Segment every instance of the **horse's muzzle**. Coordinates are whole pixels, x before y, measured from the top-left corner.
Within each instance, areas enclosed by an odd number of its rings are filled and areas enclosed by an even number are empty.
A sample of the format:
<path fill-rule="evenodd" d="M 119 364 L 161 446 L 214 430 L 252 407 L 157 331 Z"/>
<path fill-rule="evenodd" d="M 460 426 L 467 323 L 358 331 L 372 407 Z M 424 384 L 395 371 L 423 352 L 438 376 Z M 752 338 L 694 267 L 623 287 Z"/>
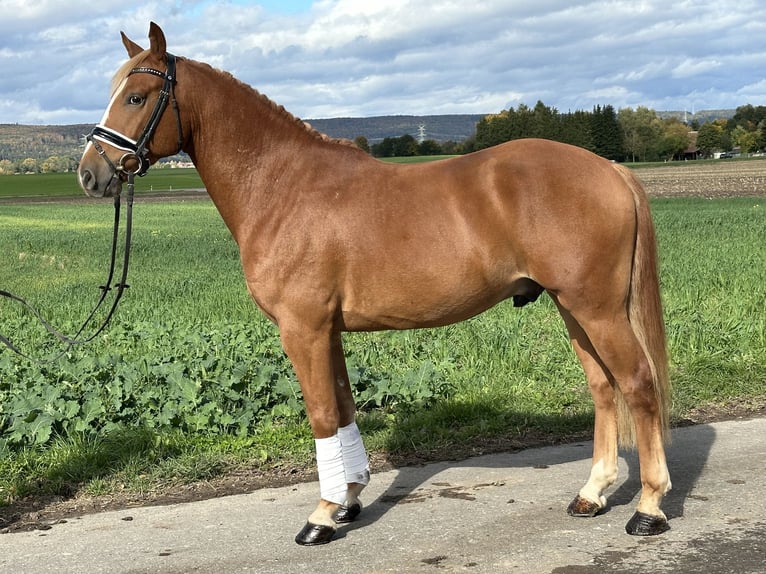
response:
<path fill-rule="evenodd" d="M 78 171 L 78 176 L 79 184 L 87 195 L 91 197 L 111 197 L 119 195 L 122 190 L 123 180 L 118 173 L 109 173 L 109 170 L 90 169 L 81 165 Z"/>

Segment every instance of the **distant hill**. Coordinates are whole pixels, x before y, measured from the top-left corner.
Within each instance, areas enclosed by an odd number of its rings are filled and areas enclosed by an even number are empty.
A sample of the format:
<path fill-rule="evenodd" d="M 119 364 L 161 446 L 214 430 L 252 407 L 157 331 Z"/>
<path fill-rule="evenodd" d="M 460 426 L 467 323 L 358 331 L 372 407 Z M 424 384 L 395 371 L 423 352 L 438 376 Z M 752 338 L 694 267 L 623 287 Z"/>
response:
<path fill-rule="evenodd" d="M 365 118 L 339 118 L 306 120 L 313 127 L 323 133 L 335 138 L 353 139 L 359 136 L 365 136 L 370 144 L 377 143 L 387 137 L 398 137 L 408 134 L 416 138 L 420 135 L 420 126 L 423 126 L 425 139 L 435 140 L 439 142 L 451 141 L 460 142 L 466 139 L 475 133 L 476 125 L 486 114 L 466 114 L 462 115 L 437 115 L 415 116 L 410 115 L 369 117 Z"/>
<path fill-rule="evenodd" d="M 450 141 L 461 142 L 475 133 L 476 124 L 485 114 L 454 114 L 450 115 L 429 115 L 419 116 L 409 115 L 356 118 L 310 119 L 305 120 L 318 130 L 332 137 L 350 139 L 364 135 L 371 145 L 388 137 L 399 137 L 406 134 L 418 138 L 422 125 L 425 138 L 441 142 Z M 0 124 L 0 160 L 21 161 L 28 158 L 43 160 L 55 156 L 71 158 L 78 160 L 83 151 L 84 135 L 90 132 L 92 125 L 86 124 L 42 126 L 11 124 Z M 687 112 L 687 120 L 697 119 L 701 123 L 719 118 L 731 118 L 737 110 L 709 110 L 697 112 L 693 115 Z M 684 118 L 684 111 L 657 112 L 658 116 Z"/>
<path fill-rule="evenodd" d="M 60 156 L 78 158 L 82 153 L 84 145 L 84 136 L 92 129 L 92 125 L 83 124 L 50 126 L 7 124 L 0 124 L 0 160 L 20 161 L 28 158 L 39 159 L 46 159 L 52 156 Z"/>
<path fill-rule="evenodd" d="M 423 124 L 426 138 L 442 142 L 451 140 L 457 142 L 462 141 L 474 134 L 476 123 L 485 115 L 481 114 L 466 115 L 394 116 L 385 116 L 365 118 L 342 118 L 305 120 L 318 130 L 334 138 L 354 139 L 359 136 L 365 136 L 370 144 L 376 143 L 387 137 L 398 137 L 408 134 L 418 137 L 420 126 Z M 43 160 L 53 156 L 79 158 L 82 153 L 85 141 L 83 136 L 91 131 L 92 125 L 84 124 L 53 126 L 45 126 L 10 124 L 0 124 L 0 160 L 20 161 L 29 158 Z"/>

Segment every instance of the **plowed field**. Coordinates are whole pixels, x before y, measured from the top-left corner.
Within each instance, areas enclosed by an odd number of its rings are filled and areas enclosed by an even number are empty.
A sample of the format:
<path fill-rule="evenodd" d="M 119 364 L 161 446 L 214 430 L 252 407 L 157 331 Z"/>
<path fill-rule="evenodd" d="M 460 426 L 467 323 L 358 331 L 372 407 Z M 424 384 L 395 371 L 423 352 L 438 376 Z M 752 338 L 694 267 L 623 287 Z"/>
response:
<path fill-rule="evenodd" d="M 692 196 L 713 198 L 717 197 L 762 196 L 766 195 L 766 158 L 748 161 L 717 160 L 680 166 L 676 163 L 668 166 L 639 168 L 635 170 L 650 195 L 657 197 L 673 197 Z"/>

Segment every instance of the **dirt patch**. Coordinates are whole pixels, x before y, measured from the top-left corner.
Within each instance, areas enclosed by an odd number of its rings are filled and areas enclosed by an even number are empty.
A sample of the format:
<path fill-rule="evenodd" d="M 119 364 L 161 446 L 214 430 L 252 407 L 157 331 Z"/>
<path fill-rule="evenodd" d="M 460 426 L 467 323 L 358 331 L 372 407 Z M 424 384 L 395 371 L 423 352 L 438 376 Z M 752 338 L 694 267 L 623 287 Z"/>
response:
<path fill-rule="evenodd" d="M 641 168 L 635 170 L 636 175 L 640 178 L 649 194 L 656 197 L 698 197 L 713 198 L 766 196 L 766 159 L 755 159 L 746 161 L 714 160 L 686 165 L 672 164 L 665 166 Z"/>

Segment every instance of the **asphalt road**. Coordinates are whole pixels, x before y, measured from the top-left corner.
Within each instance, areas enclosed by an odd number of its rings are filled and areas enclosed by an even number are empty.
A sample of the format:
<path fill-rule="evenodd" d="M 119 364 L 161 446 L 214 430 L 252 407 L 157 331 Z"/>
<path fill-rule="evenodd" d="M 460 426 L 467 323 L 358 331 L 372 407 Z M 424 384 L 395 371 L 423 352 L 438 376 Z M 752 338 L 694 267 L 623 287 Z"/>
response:
<path fill-rule="evenodd" d="M 620 478 L 609 495 L 610 505 L 605 513 L 589 520 L 568 517 L 564 509 L 589 474 L 591 443 L 584 443 L 484 456 L 456 463 L 442 463 L 375 474 L 365 494 L 367 506 L 357 522 L 342 529 L 330 545 L 309 548 L 297 546 L 292 540 L 317 501 L 317 483 L 262 490 L 249 494 L 163 507 L 146 507 L 89 515 L 52 526 L 50 530 L 0 535 L 0 572 L 17 574 L 34 573 L 352 573 L 447 573 L 602 574 L 650 572 L 654 574 L 766 574 L 766 418 L 677 428 L 667 455 L 674 487 L 663 503 L 672 529 L 660 537 L 638 538 L 626 535 L 623 527 L 633 513 L 640 485 L 636 456 L 629 454 L 620 460 Z"/>

